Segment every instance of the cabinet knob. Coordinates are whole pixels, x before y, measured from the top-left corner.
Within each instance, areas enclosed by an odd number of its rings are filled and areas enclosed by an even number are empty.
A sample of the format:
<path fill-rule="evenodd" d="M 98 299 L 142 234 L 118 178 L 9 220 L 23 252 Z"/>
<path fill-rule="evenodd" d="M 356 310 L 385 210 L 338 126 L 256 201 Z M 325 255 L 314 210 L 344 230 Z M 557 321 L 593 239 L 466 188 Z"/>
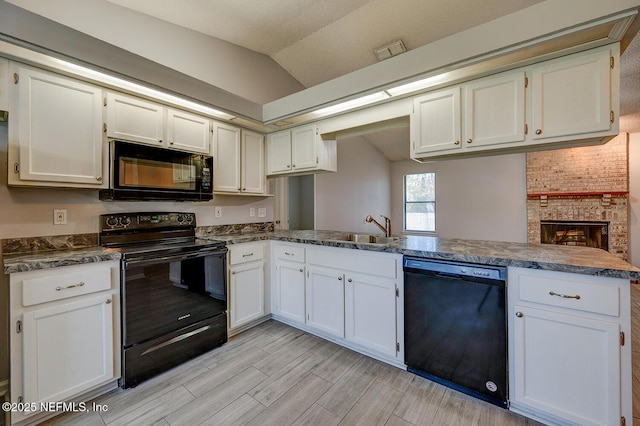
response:
<path fill-rule="evenodd" d="M 342 281 L 343 279 L 342 275 L 341 277 L 340 275 L 338 278 L 339 281 Z"/>
<path fill-rule="evenodd" d="M 234 275 L 236 274 L 236 271 L 232 271 L 231 274 Z"/>
<path fill-rule="evenodd" d="M 472 139 L 471 138 L 466 141 L 468 143 L 466 144 L 471 144 L 472 143 Z"/>
<path fill-rule="evenodd" d="M 349 282 L 352 282 L 352 279 L 350 278 L 349 277 L 347 281 Z"/>
<path fill-rule="evenodd" d="M 97 181 L 101 182 L 102 181 L 102 177 L 101 176 L 97 176 L 96 179 Z"/>
<path fill-rule="evenodd" d="M 246 191 L 246 188 L 242 188 L 242 191 Z"/>
<path fill-rule="evenodd" d="M 302 268 L 299 269 L 300 272 L 304 272 L 304 269 Z"/>
<path fill-rule="evenodd" d="M 540 129 L 538 129 L 534 132 L 538 135 L 542 134 L 542 130 Z"/>
<path fill-rule="evenodd" d="M 163 143 L 163 141 L 161 139 L 157 142 L 162 143 Z"/>
<path fill-rule="evenodd" d="M 520 318 L 524 316 L 525 315 L 521 312 L 516 312 L 516 317 Z"/>
<path fill-rule="evenodd" d="M 291 166 L 289 165 L 287 165 L 287 168 L 291 168 Z"/>
<path fill-rule="evenodd" d="M 455 145 L 459 145 L 460 143 L 459 139 L 458 141 L 457 139 L 454 143 Z"/>
<path fill-rule="evenodd" d="M 171 145 L 175 144 L 174 143 L 174 141 L 172 140 L 168 143 Z"/>
<path fill-rule="evenodd" d="M 291 166 L 294 168 L 297 166 L 294 164 Z"/>
<path fill-rule="evenodd" d="M 112 300 L 110 299 L 106 299 L 108 300 L 104 303 L 109 304 L 113 303 L 112 302 Z"/>

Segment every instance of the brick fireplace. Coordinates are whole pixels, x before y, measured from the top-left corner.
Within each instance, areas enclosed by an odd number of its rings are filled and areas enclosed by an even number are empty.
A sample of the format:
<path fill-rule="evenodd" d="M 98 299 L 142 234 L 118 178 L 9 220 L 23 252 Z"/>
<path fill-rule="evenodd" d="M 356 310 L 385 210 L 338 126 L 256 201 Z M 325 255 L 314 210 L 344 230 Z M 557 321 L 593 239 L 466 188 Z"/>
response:
<path fill-rule="evenodd" d="M 528 241 L 532 243 L 541 243 L 544 238 L 547 243 L 582 246 L 594 246 L 606 243 L 607 247 L 601 247 L 624 260 L 628 260 L 628 135 L 623 133 L 603 145 L 527 153 L 527 195 Z M 597 234 L 605 233 L 607 238 Z"/>

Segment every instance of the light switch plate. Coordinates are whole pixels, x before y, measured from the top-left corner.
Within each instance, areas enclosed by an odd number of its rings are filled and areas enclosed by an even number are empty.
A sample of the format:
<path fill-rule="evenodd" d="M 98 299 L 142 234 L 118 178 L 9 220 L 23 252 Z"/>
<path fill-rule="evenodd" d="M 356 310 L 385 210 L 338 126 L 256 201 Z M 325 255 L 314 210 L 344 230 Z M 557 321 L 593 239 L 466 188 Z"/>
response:
<path fill-rule="evenodd" d="M 255 208 L 250 208 L 249 212 L 249 216 L 252 217 L 254 217 L 256 215 L 256 211 Z"/>
<path fill-rule="evenodd" d="M 266 217 L 266 208 L 258 208 L 258 217 Z"/>
<path fill-rule="evenodd" d="M 222 217 L 222 207 L 215 207 L 214 212 L 215 217 L 219 218 Z"/>

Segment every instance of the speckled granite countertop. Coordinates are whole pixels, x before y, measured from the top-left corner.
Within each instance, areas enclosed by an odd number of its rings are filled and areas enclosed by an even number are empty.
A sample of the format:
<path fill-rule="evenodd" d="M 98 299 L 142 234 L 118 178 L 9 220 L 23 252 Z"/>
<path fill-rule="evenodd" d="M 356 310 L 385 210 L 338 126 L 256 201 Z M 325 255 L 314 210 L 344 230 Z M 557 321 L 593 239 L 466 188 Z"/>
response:
<path fill-rule="evenodd" d="M 519 243 L 453 239 L 421 236 L 404 236 L 390 244 L 385 245 L 340 241 L 348 234 L 344 232 L 304 230 L 306 231 L 279 231 L 229 235 L 216 235 L 205 231 L 198 234 L 199 238 L 214 240 L 234 244 L 263 240 L 273 240 L 392 253 L 437 259 L 495 265 L 541 269 L 584 274 L 635 279 L 640 279 L 640 269 L 636 268 L 607 252 L 591 248 Z M 26 255 L 4 256 L 4 272 L 9 273 L 109 260 L 120 258 L 120 253 L 116 250 L 96 247 L 78 250 L 66 250 Z"/>
<path fill-rule="evenodd" d="M 241 235 L 233 235 L 219 236 L 202 234 L 198 237 L 209 239 L 224 241 L 228 244 L 235 244 L 261 240 L 274 240 L 393 253 L 436 259 L 458 261 L 493 265 L 519 267 L 623 278 L 640 279 L 640 270 L 626 262 L 605 251 L 593 248 L 569 246 L 517 243 L 439 238 L 424 236 L 403 236 L 398 241 L 385 245 L 339 241 L 348 233 L 333 231 L 306 231 L 279 231 Z"/>
<path fill-rule="evenodd" d="M 3 260 L 5 274 L 66 266 L 112 260 L 119 260 L 121 256 L 119 251 L 100 247 L 91 247 L 87 248 L 68 250 L 61 250 L 28 254 L 4 255 Z"/>

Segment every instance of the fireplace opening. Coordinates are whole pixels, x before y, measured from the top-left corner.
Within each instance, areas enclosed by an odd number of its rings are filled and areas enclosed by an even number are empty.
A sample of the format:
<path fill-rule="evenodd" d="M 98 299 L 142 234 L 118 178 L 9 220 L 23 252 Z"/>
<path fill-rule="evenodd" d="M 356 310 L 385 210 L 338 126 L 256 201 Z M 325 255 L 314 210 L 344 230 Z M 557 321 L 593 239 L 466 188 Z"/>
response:
<path fill-rule="evenodd" d="M 541 221 L 541 243 L 546 244 L 593 247 L 602 249 L 608 251 L 608 222 L 578 221 Z"/>

